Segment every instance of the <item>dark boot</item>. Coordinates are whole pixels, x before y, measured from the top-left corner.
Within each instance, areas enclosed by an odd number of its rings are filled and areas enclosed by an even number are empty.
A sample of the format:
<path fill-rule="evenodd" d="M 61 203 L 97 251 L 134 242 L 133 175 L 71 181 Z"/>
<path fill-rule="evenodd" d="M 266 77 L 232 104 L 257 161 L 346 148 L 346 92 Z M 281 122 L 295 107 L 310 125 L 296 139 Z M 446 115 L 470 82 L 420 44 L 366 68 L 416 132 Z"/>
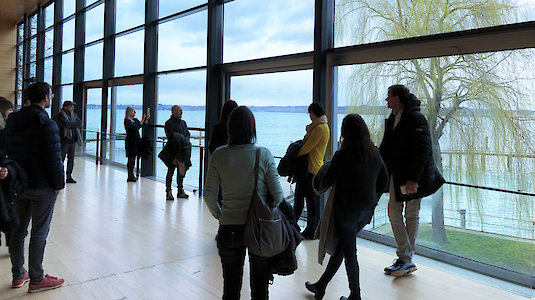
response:
<path fill-rule="evenodd" d="M 306 289 L 311 292 L 314 293 L 314 297 L 316 300 L 320 300 L 323 299 L 325 292 L 326 286 L 316 283 L 314 284 L 310 282 L 307 281 L 305 284 Z"/>

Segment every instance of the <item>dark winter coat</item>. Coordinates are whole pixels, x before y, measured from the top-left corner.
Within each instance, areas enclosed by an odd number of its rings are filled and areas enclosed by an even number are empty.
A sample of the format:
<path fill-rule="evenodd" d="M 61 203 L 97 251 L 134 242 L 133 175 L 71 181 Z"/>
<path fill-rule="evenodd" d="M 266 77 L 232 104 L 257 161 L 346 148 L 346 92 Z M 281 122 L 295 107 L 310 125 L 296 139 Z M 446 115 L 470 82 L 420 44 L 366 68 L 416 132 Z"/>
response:
<path fill-rule="evenodd" d="M 174 133 L 176 132 L 182 134 L 189 142 L 190 138 L 190 133 L 187 126 L 186 122 L 184 120 L 171 116 L 165 123 L 165 133 L 168 140 L 172 138 Z"/>
<path fill-rule="evenodd" d="M 126 157 L 137 157 L 139 153 L 140 134 L 139 129 L 143 126 L 137 118 L 131 119 L 125 118 L 124 123 L 126 134 L 125 143 Z"/>
<path fill-rule="evenodd" d="M 65 185 L 64 166 L 61 157 L 61 147 L 58 127 L 55 122 L 50 119 L 46 111 L 42 108 L 36 105 L 31 105 L 22 109 L 17 112 L 10 114 L 7 124 L 7 153 L 9 158 L 14 160 L 21 165 L 28 176 L 28 189 L 39 189 L 52 188 L 55 190 L 59 190 L 63 189 Z"/>
<path fill-rule="evenodd" d="M 217 148 L 227 144 L 228 142 L 227 122 L 218 122 L 214 127 L 208 148 L 209 152 L 213 153 Z"/>
<path fill-rule="evenodd" d="M 28 180 L 26 173 L 18 163 L 13 160 L 8 159 L 4 159 L 0 166 L 8 168 L 8 177 L 0 181 L 0 231 L 8 232 L 19 225 L 20 221 L 15 208 L 15 201 L 22 193 L 27 186 Z"/>
<path fill-rule="evenodd" d="M 60 137 L 61 143 L 73 143 L 77 142 L 78 144 L 82 144 L 82 139 L 80 129 L 83 126 L 81 121 L 74 111 L 70 114 L 63 110 L 56 114 L 55 120 L 59 128 Z"/>
<path fill-rule="evenodd" d="M 191 162 L 191 144 L 187 138 L 183 135 L 177 132 L 175 132 L 167 142 L 158 156 L 164 163 L 168 168 L 175 166 L 174 161 L 176 159 L 185 164 L 186 168 L 188 168 L 192 165 Z"/>
<path fill-rule="evenodd" d="M 393 176 L 396 199 L 399 202 L 426 197 L 434 193 L 442 186 L 445 181 L 438 169 L 433 158 L 431 138 L 428 123 L 425 117 L 420 111 L 420 101 L 412 93 L 402 111 L 401 119 L 394 130 L 394 124 L 395 116 L 393 112 L 386 121 L 385 132 L 384 137 L 380 146 L 380 151 L 389 173 Z M 408 195 L 402 195 L 400 186 L 405 185 L 408 180 L 418 183 L 417 193 Z"/>
<path fill-rule="evenodd" d="M 340 220 L 353 222 L 359 219 L 361 210 L 373 210 L 377 204 L 381 195 L 388 185 L 389 180 L 386 167 L 377 148 L 375 152 L 375 156 L 367 161 L 363 162 L 358 159 L 354 152 L 349 149 L 341 149 L 336 152 L 331 161 L 327 169 L 321 168 L 322 172 L 317 174 L 314 178 L 314 187 L 318 190 L 322 190 L 330 186 L 335 186 L 334 200 L 333 207 L 335 219 Z"/>
<path fill-rule="evenodd" d="M 290 144 L 287 149 L 286 153 L 282 159 L 281 159 L 277 168 L 278 174 L 281 176 L 288 176 L 288 182 L 294 182 L 307 177 L 308 171 L 308 155 L 298 156 L 299 151 L 303 147 L 304 143 L 301 139 Z"/>

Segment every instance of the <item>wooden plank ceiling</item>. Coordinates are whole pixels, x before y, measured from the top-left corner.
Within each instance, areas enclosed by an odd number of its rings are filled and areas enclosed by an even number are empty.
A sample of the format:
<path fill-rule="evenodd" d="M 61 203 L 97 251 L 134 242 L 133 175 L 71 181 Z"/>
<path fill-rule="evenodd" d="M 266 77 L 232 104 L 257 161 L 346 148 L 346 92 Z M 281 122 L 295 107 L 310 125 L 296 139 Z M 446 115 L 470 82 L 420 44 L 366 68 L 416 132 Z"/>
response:
<path fill-rule="evenodd" d="M 24 14 L 29 14 L 35 11 L 38 4 L 44 4 L 50 0 L 0 0 L 0 20 L 4 21 L 17 23 L 18 21 L 22 20 Z"/>

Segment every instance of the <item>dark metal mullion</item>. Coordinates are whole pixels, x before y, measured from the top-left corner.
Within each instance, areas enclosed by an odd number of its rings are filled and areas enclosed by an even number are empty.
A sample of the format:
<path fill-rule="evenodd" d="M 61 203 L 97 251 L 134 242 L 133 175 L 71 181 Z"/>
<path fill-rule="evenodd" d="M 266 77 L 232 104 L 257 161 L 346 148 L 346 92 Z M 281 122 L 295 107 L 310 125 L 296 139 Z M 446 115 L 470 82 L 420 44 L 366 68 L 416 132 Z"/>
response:
<path fill-rule="evenodd" d="M 158 24 L 162 24 L 171 21 L 184 17 L 197 13 L 202 11 L 207 10 L 207 4 L 203 4 L 198 6 L 173 14 L 157 20 L 155 20 Z"/>
<path fill-rule="evenodd" d="M 51 111 L 53 115 L 59 112 L 62 95 L 61 81 L 62 73 L 62 52 L 63 30 L 63 22 L 60 21 L 63 19 L 63 0 L 55 0 L 54 13 L 54 24 L 53 53 L 52 88 L 55 97 L 52 101 L 52 107 Z"/>
<path fill-rule="evenodd" d="M 223 43 L 224 11 L 224 6 L 221 0 L 208 0 L 208 7 L 207 54 L 206 81 L 206 91 L 205 142 L 205 146 L 210 143 L 213 127 L 218 122 L 220 109 L 224 100 L 223 87 L 225 84 L 225 74 L 220 71 L 219 67 L 223 62 Z M 205 152 L 204 171 L 206 172 L 210 157 L 209 152 Z"/>
<path fill-rule="evenodd" d="M 144 29 L 145 28 L 145 24 L 142 24 L 135 27 L 127 29 L 117 33 L 114 35 L 115 37 L 116 38 L 127 35 L 131 33 L 133 33 Z"/>
<path fill-rule="evenodd" d="M 157 124 L 158 111 L 157 110 L 157 76 L 158 34 L 158 26 L 156 22 L 159 14 L 159 0 L 147 0 L 145 8 L 145 33 L 144 62 L 143 109 L 151 108 L 151 115 L 150 124 Z M 142 159 L 142 176 L 156 176 L 156 155 L 151 155 L 146 159 Z M 153 149 L 156 149 L 156 127 L 143 128 L 143 137 L 148 138 L 151 142 Z"/>
<path fill-rule="evenodd" d="M 102 88 L 101 111 L 101 133 L 107 133 L 107 121 L 109 116 L 107 112 L 108 102 L 108 91 L 109 82 L 114 76 L 115 54 L 115 41 L 116 19 L 116 0 L 105 0 L 104 3 L 105 6 L 104 11 L 104 33 L 103 56 Z M 100 163 L 104 162 L 106 158 L 106 142 L 102 142 L 100 146 Z M 106 135 L 102 134 L 102 140 L 107 140 Z M 115 108 L 113 102 L 111 108 L 112 112 Z"/>
<path fill-rule="evenodd" d="M 23 58 L 23 99 L 27 98 L 26 97 L 26 89 L 29 84 L 30 70 L 30 50 L 31 43 L 29 37 L 31 34 L 30 22 L 28 17 L 26 14 L 24 17 L 24 35 Z"/>
<path fill-rule="evenodd" d="M 67 97 L 64 100 L 71 100 L 79 105 L 75 105 L 75 112 L 82 117 L 83 122 L 86 116 L 83 114 L 85 111 L 84 90 L 83 92 L 84 70 L 85 45 L 86 13 L 84 9 L 87 0 L 76 0 L 75 36 L 74 66 L 73 83 L 73 91 L 72 100 Z"/>
<path fill-rule="evenodd" d="M 37 13 L 37 33 L 36 37 L 37 41 L 36 45 L 37 47 L 36 52 L 37 50 L 36 57 L 36 81 L 44 81 L 44 57 L 45 31 L 44 33 L 45 21 L 44 10 L 42 6 L 38 4 Z"/>
<path fill-rule="evenodd" d="M 164 75 L 171 74 L 186 73 L 190 72 L 206 70 L 206 66 L 197 66 L 199 67 L 194 67 L 178 69 L 167 70 L 165 71 L 160 71 L 156 72 L 156 75 Z"/>

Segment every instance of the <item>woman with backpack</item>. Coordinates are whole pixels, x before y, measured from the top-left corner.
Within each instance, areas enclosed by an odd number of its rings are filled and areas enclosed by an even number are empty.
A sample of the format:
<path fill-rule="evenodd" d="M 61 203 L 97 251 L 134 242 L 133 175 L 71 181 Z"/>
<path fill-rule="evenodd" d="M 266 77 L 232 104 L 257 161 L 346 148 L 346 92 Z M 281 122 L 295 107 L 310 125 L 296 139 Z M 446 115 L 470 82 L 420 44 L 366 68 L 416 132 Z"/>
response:
<path fill-rule="evenodd" d="M 258 170 L 258 192 L 265 200 L 268 192 L 273 197 L 273 206 L 277 206 L 284 198 L 275 165 L 273 156 L 267 148 L 255 146 L 256 130 L 254 114 L 245 106 L 238 106 L 230 115 L 228 122 L 228 145 L 218 148 L 213 154 L 209 163 L 204 190 L 204 201 L 212 214 L 219 222 L 217 245 L 222 264 L 224 284 L 223 299 L 234 300 L 239 299 L 242 284 L 243 268 L 246 247 L 244 243 L 244 232 L 254 187 L 256 152 L 259 151 Z M 268 299 L 268 280 L 271 275 L 271 269 L 270 258 L 258 256 L 249 251 L 251 293 L 252 299 Z M 223 200 L 220 206 L 217 201 L 218 191 L 221 185 Z"/>
<path fill-rule="evenodd" d="M 327 285 L 333 277 L 344 259 L 351 293 L 349 297 L 342 296 L 340 299 L 360 300 L 359 269 L 356 253 L 356 237 L 358 232 L 371 221 L 375 207 L 382 193 L 387 189 L 388 177 L 385 165 L 377 148 L 371 139 L 369 131 L 362 117 L 357 114 L 349 114 L 343 120 L 341 131 L 341 147 L 334 155 L 331 162 L 326 164 L 314 179 L 314 186 L 316 190 L 325 190 L 332 185 L 334 196 L 330 195 L 320 227 L 320 247 L 324 247 L 331 256 L 325 271 L 316 283 L 306 282 L 305 287 L 314 294 L 315 299 L 323 299 Z M 334 246 L 322 241 L 332 241 L 332 239 L 323 237 L 322 235 L 333 235 L 339 239 Z M 329 227 L 329 223 L 335 225 L 330 228 L 322 228 L 325 226 Z M 333 207 L 329 214 L 328 207 Z M 320 261 L 324 258 L 320 255 Z"/>

